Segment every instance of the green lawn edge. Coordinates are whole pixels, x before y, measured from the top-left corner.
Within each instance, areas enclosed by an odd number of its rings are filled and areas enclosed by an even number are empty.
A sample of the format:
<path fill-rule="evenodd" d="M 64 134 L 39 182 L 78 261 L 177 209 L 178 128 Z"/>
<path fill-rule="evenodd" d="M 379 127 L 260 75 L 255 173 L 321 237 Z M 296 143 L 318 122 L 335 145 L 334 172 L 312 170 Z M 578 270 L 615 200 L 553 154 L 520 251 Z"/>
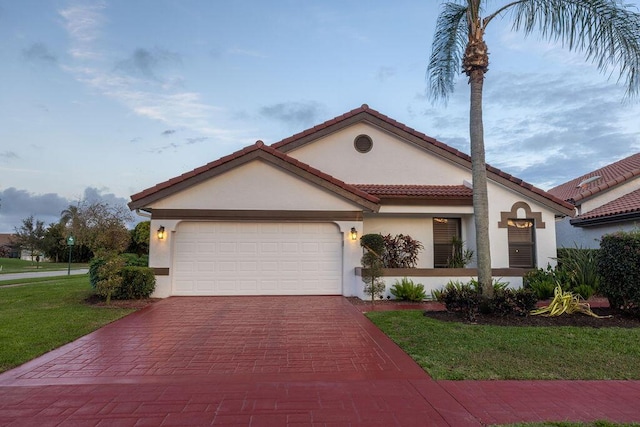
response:
<path fill-rule="evenodd" d="M 87 275 L 46 278 L 15 287 L 0 286 L 0 369 L 0 373 L 9 370 L 96 330 L 135 311 L 135 309 L 110 306 L 97 306 L 88 304 L 84 301 L 92 294 Z"/>
<path fill-rule="evenodd" d="M 640 380 L 640 328 L 625 329 L 613 327 L 600 328 L 556 327 L 514 327 L 477 325 L 454 322 L 444 322 L 425 317 L 420 309 L 404 311 L 370 312 L 365 315 L 436 380 Z"/>

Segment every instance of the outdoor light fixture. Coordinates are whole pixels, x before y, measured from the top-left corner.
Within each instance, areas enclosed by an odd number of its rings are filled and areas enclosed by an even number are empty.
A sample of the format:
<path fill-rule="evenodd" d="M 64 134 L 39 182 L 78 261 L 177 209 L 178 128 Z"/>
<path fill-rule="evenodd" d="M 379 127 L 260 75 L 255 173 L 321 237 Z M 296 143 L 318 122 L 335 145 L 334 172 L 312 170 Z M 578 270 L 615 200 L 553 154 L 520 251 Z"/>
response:
<path fill-rule="evenodd" d="M 357 240 L 357 229 L 356 231 L 355 227 L 352 227 L 350 231 L 351 240 Z"/>
<path fill-rule="evenodd" d="M 160 226 L 157 232 L 157 238 L 161 240 L 165 238 L 165 230 L 164 226 Z"/>

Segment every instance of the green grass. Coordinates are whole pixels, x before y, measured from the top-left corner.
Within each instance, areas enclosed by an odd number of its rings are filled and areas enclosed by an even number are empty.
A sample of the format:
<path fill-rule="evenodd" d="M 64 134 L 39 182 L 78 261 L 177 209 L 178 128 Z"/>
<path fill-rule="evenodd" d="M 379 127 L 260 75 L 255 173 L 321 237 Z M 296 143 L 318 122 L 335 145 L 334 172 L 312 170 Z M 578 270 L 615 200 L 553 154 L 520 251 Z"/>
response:
<path fill-rule="evenodd" d="M 110 307 L 89 306 L 83 302 L 92 292 L 87 276 L 63 276 L 54 279 L 48 278 L 39 281 L 32 279 L 33 283 L 17 287 L 0 287 L 0 372 L 3 372 L 74 340 L 130 313 L 135 310 Z"/>
<path fill-rule="evenodd" d="M 68 270 L 68 263 L 63 263 L 43 262 L 37 263 L 34 261 L 11 258 L 0 258 L 0 266 L 2 266 L 2 271 L 0 271 L 0 278 L 2 274 L 41 271 L 45 271 Z M 88 267 L 88 263 L 71 263 L 71 269 L 86 268 Z"/>
<path fill-rule="evenodd" d="M 421 311 L 369 312 L 367 316 L 435 379 L 463 380 L 510 379 L 576 379 L 595 380 L 618 379 L 640 379 L 640 329 L 556 327 L 501 327 L 437 321 L 423 316 Z"/>
<path fill-rule="evenodd" d="M 587 423 L 581 422 L 556 422 L 534 423 L 519 423 L 513 424 L 503 425 L 500 427 L 640 427 L 640 424 L 636 423 L 616 423 L 605 421 L 596 421 Z"/>

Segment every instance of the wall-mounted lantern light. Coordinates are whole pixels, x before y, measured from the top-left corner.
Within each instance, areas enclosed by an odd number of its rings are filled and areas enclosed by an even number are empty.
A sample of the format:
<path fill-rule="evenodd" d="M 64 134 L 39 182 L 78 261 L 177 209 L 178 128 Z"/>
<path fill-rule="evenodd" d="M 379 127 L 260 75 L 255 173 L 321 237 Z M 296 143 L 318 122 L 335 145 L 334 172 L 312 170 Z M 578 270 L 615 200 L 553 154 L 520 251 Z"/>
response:
<path fill-rule="evenodd" d="M 350 234 L 351 240 L 357 240 L 357 229 L 356 231 L 355 227 L 352 227 L 350 231 Z"/>
<path fill-rule="evenodd" d="M 157 232 L 157 238 L 161 240 L 165 238 L 165 230 L 164 226 L 160 226 Z"/>

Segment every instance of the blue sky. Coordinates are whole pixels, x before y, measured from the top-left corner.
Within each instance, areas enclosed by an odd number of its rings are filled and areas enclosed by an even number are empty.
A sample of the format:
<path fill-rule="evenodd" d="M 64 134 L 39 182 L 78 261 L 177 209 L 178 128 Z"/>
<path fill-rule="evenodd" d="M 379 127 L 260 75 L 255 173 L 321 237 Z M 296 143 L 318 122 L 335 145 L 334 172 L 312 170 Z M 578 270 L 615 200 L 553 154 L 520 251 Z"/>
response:
<path fill-rule="evenodd" d="M 130 195 L 260 140 L 272 143 L 367 103 L 371 108 L 468 153 L 468 86 L 461 75 L 449 104 L 433 106 L 426 97 L 425 71 L 439 5 L 438 1 L 363 2 L 348 0 L 307 1 L 81 0 L 0 0 L 0 78 L 3 82 L 0 107 L 0 232 L 10 232 L 30 215 L 49 223 L 57 220 L 62 209 L 83 199 L 127 203 Z M 493 22 L 487 35 L 491 61 L 485 87 L 485 136 L 488 163 L 546 189 L 640 150 L 640 102 L 623 103 L 624 88 L 583 60 L 583 56 L 531 37 L 509 31 L 508 20 Z"/>

